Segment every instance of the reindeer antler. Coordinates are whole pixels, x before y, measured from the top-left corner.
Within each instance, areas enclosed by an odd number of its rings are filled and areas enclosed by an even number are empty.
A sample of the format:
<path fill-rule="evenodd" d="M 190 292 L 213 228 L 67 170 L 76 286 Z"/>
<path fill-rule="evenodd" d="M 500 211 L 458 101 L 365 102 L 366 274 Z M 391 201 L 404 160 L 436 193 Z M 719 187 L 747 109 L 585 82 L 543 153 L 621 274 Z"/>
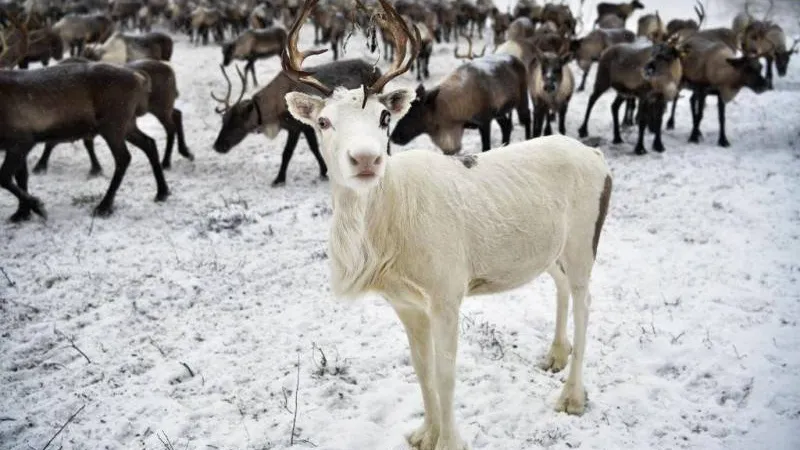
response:
<path fill-rule="evenodd" d="M 800 51 L 800 50 L 797 49 L 798 44 L 800 44 L 800 37 L 798 37 L 793 40 L 793 43 L 789 51 L 791 53 L 799 53 Z"/>
<path fill-rule="evenodd" d="M 454 56 L 458 59 L 467 59 L 471 60 L 477 57 L 481 57 L 485 55 L 486 50 L 486 46 L 484 45 L 482 52 L 478 54 L 473 53 L 473 47 L 471 38 L 467 35 L 462 33 L 461 36 L 467 40 L 468 46 L 467 53 L 462 55 L 458 51 L 458 43 L 454 48 Z"/>
<path fill-rule="evenodd" d="M 223 114 L 229 110 L 231 106 L 230 102 L 230 98 L 232 91 L 232 83 L 223 65 L 219 65 L 227 85 L 227 91 L 224 99 L 220 99 L 211 91 L 210 95 L 213 99 L 222 104 L 221 108 L 216 106 L 215 111 L 219 114 Z M 243 97 L 245 92 L 245 87 L 246 77 L 237 64 L 235 66 L 237 73 L 242 83 L 242 89 L 240 94 L 236 101 L 233 104 L 239 103 Z"/>
<path fill-rule="evenodd" d="M 702 27 L 702 25 L 706 17 L 706 12 L 704 4 L 698 0 L 696 1 L 697 5 L 693 8 L 698 17 L 698 28 Z"/>
<path fill-rule="evenodd" d="M 774 0 L 769 0 L 769 7 L 762 20 L 765 21 L 766 21 L 771 14 L 772 11 L 774 7 Z"/>
<path fill-rule="evenodd" d="M 394 43 L 395 55 L 394 61 L 387 72 L 379 77 L 379 79 L 365 90 L 374 94 L 382 91 L 383 87 L 390 81 L 406 72 L 411 68 L 419 53 L 421 39 L 419 30 L 415 25 L 413 34 L 406 22 L 402 17 L 387 0 L 379 0 L 380 3 L 387 17 L 378 17 L 378 20 L 382 21 L 391 34 Z M 410 43 L 410 53 L 407 57 L 407 51 Z"/>
<path fill-rule="evenodd" d="M 282 66 L 285 73 L 291 78 L 296 81 L 313 87 L 319 90 L 326 96 L 332 95 L 333 90 L 313 76 L 313 72 L 303 71 L 302 64 L 305 59 L 310 56 L 322 54 L 328 51 L 327 49 L 308 50 L 304 52 L 300 52 L 297 47 L 299 32 L 313 9 L 320 0 L 306 0 L 301 10 L 298 14 L 288 34 L 286 46 L 281 55 Z"/>

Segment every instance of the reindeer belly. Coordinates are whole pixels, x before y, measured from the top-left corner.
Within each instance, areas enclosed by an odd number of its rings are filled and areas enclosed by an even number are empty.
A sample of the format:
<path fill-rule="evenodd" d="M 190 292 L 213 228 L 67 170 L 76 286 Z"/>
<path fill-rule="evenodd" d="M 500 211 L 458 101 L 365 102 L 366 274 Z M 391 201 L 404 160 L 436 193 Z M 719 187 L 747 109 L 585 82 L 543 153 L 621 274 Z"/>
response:
<path fill-rule="evenodd" d="M 0 134 L 16 135 L 24 139 L 32 138 L 38 141 L 72 141 L 96 134 L 99 122 L 95 116 L 93 110 L 87 99 L 71 97 L 69 111 L 51 107 L 56 96 L 60 94 L 56 92 L 46 92 L 40 95 L 29 93 L 28 102 L 22 101 L 17 102 L 13 116 L 7 118 L 8 129 Z"/>

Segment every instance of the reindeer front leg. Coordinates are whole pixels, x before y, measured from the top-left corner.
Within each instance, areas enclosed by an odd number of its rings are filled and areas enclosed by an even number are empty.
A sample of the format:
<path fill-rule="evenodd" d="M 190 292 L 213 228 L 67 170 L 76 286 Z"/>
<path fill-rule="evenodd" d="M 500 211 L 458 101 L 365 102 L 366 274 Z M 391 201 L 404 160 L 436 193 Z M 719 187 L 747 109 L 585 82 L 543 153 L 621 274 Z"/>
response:
<path fill-rule="evenodd" d="M 422 450 L 434 450 L 439 434 L 440 413 L 439 403 L 434 376 L 433 344 L 431 335 L 430 318 L 425 310 L 414 306 L 392 304 L 405 328 L 409 343 L 412 363 L 422 392 L 425 415 L 423 424 L 414 432 L 408 436 L 409 443 L 415 448 Z"/>
<path fill-rule="evenodd" d="M 461 438 L 456 427 L 454 417 L 454 395 L 457 351 L 459 332 L 459 309 L 463 295 L 435 299 L 431 309 L 431 326 L 435 350 L 434 354 L 435 362 L 436 388 L 439 398 L 440 420 L 439 424 L 440 430 L 439 439 L 434 450 L 466 450 L 467 446 Z"/>

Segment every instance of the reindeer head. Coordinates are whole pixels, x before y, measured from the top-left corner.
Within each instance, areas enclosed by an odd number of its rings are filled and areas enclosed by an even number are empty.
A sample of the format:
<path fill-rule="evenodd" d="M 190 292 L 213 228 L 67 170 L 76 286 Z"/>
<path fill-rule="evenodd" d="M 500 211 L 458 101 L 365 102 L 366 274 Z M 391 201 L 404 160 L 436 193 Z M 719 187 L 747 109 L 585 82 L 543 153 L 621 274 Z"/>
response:
<path fill-rule="evenodd" d="M 285 96 L 289 112 L 296 119 L 314 128 L 321 143 L 322 153 L 328 167 L 332 182 L 359 192 L 371 189 L 377 185 L 384 174 L 388 155 L 390 122 L 405 115 L 415 97 L 414 90 L 400 89 L 381 95 L 383 88 L 389 81 L 407 71 L 412 65 L 419 51 L 420 40 L 418 31 L 414 34 L 403 19 L 386 0 L 379 0 L 384 14 L 376 19 L 385 23 L 395 42 L 395 59 L 390 69 L 371 86 L 363 85 L 361 89 L 330 88 L 315 78 L 313 74 L 302 69 L 302 61 L 309 56 L 322 53 L 328 50 L 312 50 L 301 52 L 297 49 L 298 32 L 318 0 L 307 0 L 290 31 L 282 58 L 283 67 L 286 73 L 297 81 L 315 87 L 326 95 L 321 97 L 298 92 L 290 92 Z M 410 43 L 410 57 L 406 54 Z"/>
<path fill-rule="evenodd" d="M 245 77 L 242 71 L 235 65 L 237 73 L 242 83 L 242 89 L 236 101 L 231 105 L 230 100 L 232 92 L 232 83 L 223 65 L 219 65 L 227 85 L 227 91 L 224 99 L 220 99 L 212 92 L 211 97 L 221 105 L 214 110 L 222 116 L 222 127 L 213 146 L 218 153 L 226 153 L 243 140 L 249 133 L 258 128 L 260 120 L 260 111 L 256 102 L 251 99 L 242 101 L 245 91 Z"/>
<path fill-rule="evenodd" d="M 537 49 L 535 50 L 534 59 L 531 63 L 530 71 L 538 70 L 543 84 L 544 91 L 549 94 L 555 92 L 561 85 L 564 70 L 563 69 L 569 62 L 572 58 L 574 54 L 570 51 L 571 45 L 570 40 L 565 40 L 561 48 L 558 52 L 542 52 Z"/>
<path fill-rule="evenodd" d="M 650 57 L 644 65 L 642 69 L 642 75 L 656 91 L 663 93 L 668 100 L 672 100 L 678 93 L 680 80 L 682 76 L 682 69 L 681 58 L 685 56 L 686 51 L 678 35 L 674 35 L 665 42 L 653 45 Z"/>
<path fill-rule="evenodd" d="M 800 44 L 800 37 L 794 39 L 792 46 L 788 50 L 784 51 L 775 51 L 775 62 L 778 75 L 782 77 L 786 75 L 790 58 L 794 53 L 798 53 L 798 44 Z"/>

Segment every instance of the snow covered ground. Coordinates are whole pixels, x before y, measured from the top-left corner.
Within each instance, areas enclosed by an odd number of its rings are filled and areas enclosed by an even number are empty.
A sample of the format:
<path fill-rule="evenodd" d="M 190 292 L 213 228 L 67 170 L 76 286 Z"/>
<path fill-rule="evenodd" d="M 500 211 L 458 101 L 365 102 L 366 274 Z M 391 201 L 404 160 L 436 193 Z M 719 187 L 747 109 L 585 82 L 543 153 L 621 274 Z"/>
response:
<path fill-rule="evenodd" d="M 167 178 L 173 195 L 164 204 L 154 204 L 155 185 L 145 157 L 136 149 L 111 218 L 92 220 L 91 210 L 107 187 L 113 164 L 104 144 L 96 142 L 106 176 L 87 180 L 89 162 L 81 145 L 61 145 L 53 155 L 49 174 L 32 176 L 29 189 L 47 205 L 51 218 L 18 225 L 0 223 L 0 292 L 0 449 L 41 448 L 77 409 L 84 408 L 49 447 L 69 449 L 162 449 L 167 438 L 178 449 L 288 449 L 296 408 L 295 447 L 334 450 L 406 450 L 404 435 L 420 424 L 422 405 L 403 330 L 390 307 L 377 297 L 347 304 L 333 299 L 329 291 L 326 251 L 330 206 L 328 184 L 317 179 L 317 165 L 302 139 L 283 188 L 269 187 L 279 165 L 285 132 L 274 142 L 255 134 L 225 156 L 210 149 L 220 124 L 208 91 L 225 89 L 217 67 L 221 57 L 218 47 L 194 47 L 178 36 L 174 59 L 189 145 L 198 158 L 192 163 L 177 156 Z M 690 117 L 686 97 L 680 102 L 676 130 L 665 132 L 666 154 L 631 155 L 635 132 L 627 130 L 624 145 L 611 146 L 610 92 L 596 106 L 589 129 L 612 165 L 616 184 L 592 282 L 593 300 L 585 374 L 590 403 L 582 418 L 556 413 L 552 409 L 565 375 L 544 373 L 534 364 L 552 339 L 555 316 L 554 287 L 547 277 L 512 292 L 464 303 L 456 398 L 459 429 L 473 449 L 581 448 L 586 449 L 800 449 L 800 79 L 800 57 L 785 78 L 776 78 L 776 89 L 758 96 L 745 89 L 727 109 L 731 149 L 718 148 L 715 99 L 708 100 L 703 145 L 689 145 Z M 441 45 L 433 56 L 431 85 L 455 65 L 451 45 Z M 796 35 L 800 2 L 778 0 L 775 18 Z M 707 6 L 711 26 L 728 24 L 737 5 L 711 0 Z M 568 134 L 575 137 L 589 92 L 575 94 L 568 116 Z M 690 0 L 672 0 L 660 8 L 664 19 L 691 14 Z M 277 72 L 280 63 L 275 59 L 257 64 L 262 85 Z M 163 131 L 152 118 L 140 121 L 163 149 Z M 5 191 L 0 192 L 0 215 L 9 216 L 17 201 Z M 347 57 L 363 55 L 362 38 L 353 36 Z M 478 151 L 479 134 L 467 131 L 465 149 Z M 392 85 L 414 85 L 413 75 L 405 75 Z M 434 148 L 428 138 L 419 138 L 412 146 Z M 310 44 L 310 27 L 304 30 L 304 44 Z M 523 139 L 519 125 L 511 139 Z"/>

